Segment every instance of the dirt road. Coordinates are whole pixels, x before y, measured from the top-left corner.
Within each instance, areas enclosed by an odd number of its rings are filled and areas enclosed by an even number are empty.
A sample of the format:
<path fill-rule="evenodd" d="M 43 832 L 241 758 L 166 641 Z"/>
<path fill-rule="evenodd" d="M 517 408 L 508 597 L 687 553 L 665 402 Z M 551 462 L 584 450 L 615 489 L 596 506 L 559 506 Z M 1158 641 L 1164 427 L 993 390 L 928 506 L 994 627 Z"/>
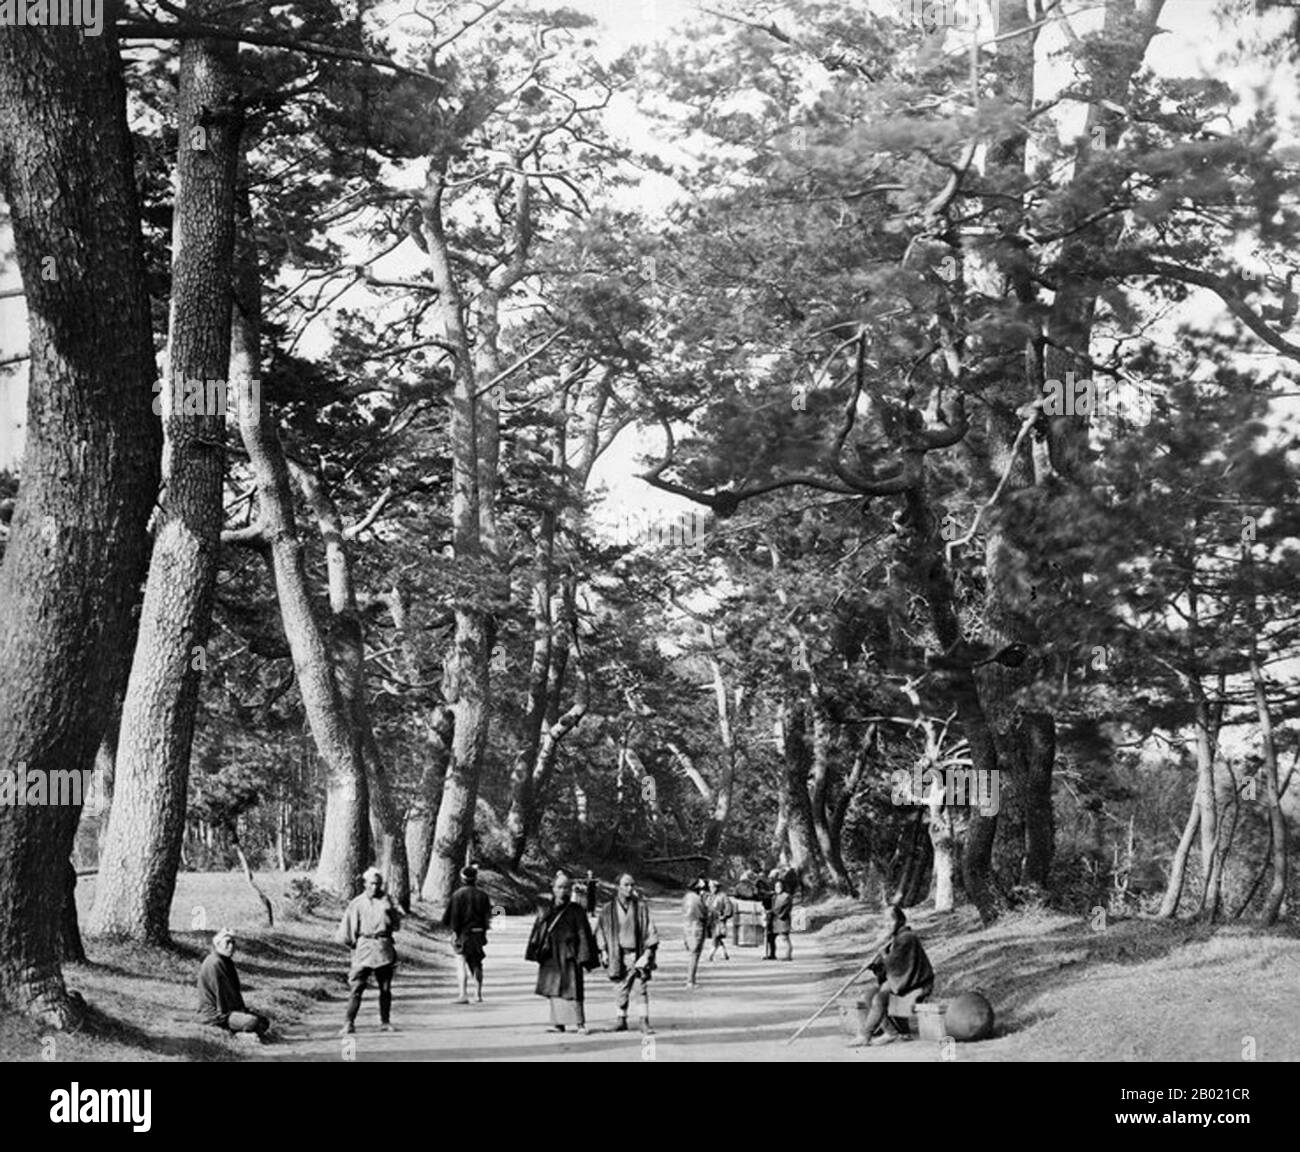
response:
<path fill-rule="evenodd" d="M 547 1002 L 534 994 L 537 966 L 523 960 L 531 917 L 498 917 L 490 934 L 485 969 L 485 1004 L 454 1004 L 455 972 L 399 971 L 394 986 L 393 1021 L 402 1031 L 387 1035 L 378 1030 L 377 995 L 372 986 L 363 1005 L 352 1047 L 336 1034 L 342 1022 L 343 1005 L 328 1004 L 282 1042 L 265 1047 L 258 1055 L 268 1060 L 489 1061 L 677 1061 L 938 1060 L 938 1045 L 911 1043 L 867 1050 L 848 1050 L 834 1008 L 791 1047 L 783 1043 L 834 989 L 827 982 L 829 965 L 810 936 L 795 933 L 793 961 L 763 961 L 760 948 L 731 948 L 731 961 L 701 962 L 698 989 L 686 989 L 687 957 L 681 942 L 677 901 L 656 899 L 651 903 L 662 941 L 651 989 L 651 1018 L 656 1035 L 644 1038 L 637 1029 L 638 1002 L 634 996 L 628 1033 L 612 1032 L 616 1016 L 614 987 L 600 969 L 588 976 L 586 990 L 587 1035 L 547 1033 Z"/>

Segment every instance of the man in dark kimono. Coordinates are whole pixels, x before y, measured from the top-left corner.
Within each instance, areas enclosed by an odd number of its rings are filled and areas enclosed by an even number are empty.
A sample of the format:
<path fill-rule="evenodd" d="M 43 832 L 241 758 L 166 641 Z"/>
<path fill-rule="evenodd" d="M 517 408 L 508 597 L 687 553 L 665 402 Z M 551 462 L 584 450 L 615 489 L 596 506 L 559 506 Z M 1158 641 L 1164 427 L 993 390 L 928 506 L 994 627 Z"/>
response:
<path fill-rule="evenodd" d="M 649 1019 L 648 983 L 654 968 L 659 939 L 647 903 L 636 895 L 634 878 L 625 872 L 619 879 L 615 898 L 603 908 L 597 920 L 596 939 L 601 961 L 610 979 L 618 983 L 618 1017 L 614 1031 L 626 1031 L 628 1008 L 633 985 L 639 980 L 641 984 L 642 1008 L 641 1029 L 644 1034 L 653 1034 Z"/>
<path fill-rule="evenodd" d="M 900 906 L 894 903 L 890 909 L 893 923 L 890 937 L 871 967 L 879 985 L 870 1003 L 868 1014 L 863 1023 L 862 1034 L 849 1047 L 889 1044 L 899 1039 L 901 1034 L 891 1025 L 886 1016 L 891 995 L 906 996 L 919 991 L 918 1002 L 928 999 L 933 990 L 935 973 L 917 935 L 907 926 L 906 918 Z M 874 1033 L 883 1023 L 884 1029 L 881 1035 L 872 1039 Z"/>
<path fill-rule="evenodd" d="M 232 958 L 235 947 L 235 938 L 228 929 L 221 929 L 212 939 L 212 950 L 202 963 L 198 977 L 199 1015 L 203 1024 L 225 1029 L 239 1036 L 259 1040 L 268 1030 L 270 1022 L 266 1016 L 248 1010 L 243 999 L 239 976 Z"/>
<path fill-rule="evenodd" d="M 598 963 L 596 943 L 584 910 L 571 902 L 572 880 L 566 872 L 558 871 L 553 882 L 551 905 L 539 912 L 527 945 L 525 959 L 540 964 L 536 993 L 549 999 L 551 1019 L 550 1032 L 564 1032 L 570 1025 L 579 1033 L 586 1034 L 584 1007 L 584 972 L 594 969 Z"/>
<path fill-rule="evenodd" d="M 468 977 L 473 973 L 477 990 L 476 1003 L 482 1003 L 483 968 L 482 963 L 485 952 L 486 937 L 492 914 L 491 901 L 487 894 L 476 886 L 477 870 L 473 865 L 468 865 L 461 872 L 463 884 L 453 893 L 444 917 L 444 923 L 454 933 L 453 948 L 457 956 L 459 993 L 455 1003 L 468 1004 Z"/>

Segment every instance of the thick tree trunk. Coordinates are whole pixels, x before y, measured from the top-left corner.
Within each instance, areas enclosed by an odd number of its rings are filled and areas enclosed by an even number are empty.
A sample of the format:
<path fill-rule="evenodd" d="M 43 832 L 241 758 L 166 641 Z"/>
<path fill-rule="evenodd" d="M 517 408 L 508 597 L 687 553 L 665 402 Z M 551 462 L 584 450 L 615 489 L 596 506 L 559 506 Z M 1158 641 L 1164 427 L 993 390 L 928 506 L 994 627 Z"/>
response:
<path fill-rule="evenodd" d="M 34 773 L 90 769 L 122 680 L 119 669 L 147 560 L 146 524 L 157 491 L 160 438 L 150 407 L 155 371 L 137 203 L 117 41 L 111 26 L 93 38 L 72 27 L 0 27 L 0 176 L 27 300 L 31 367 L 22 480 L 0 579 L 0 764 Z M 0 1006 L 32 1013 L 50 1026 L 63 1027 L 78 1015 L 63 982 L 57 956 L 66 871 L 80 811 L 75 805 L 0 806 Z"/>
<path fill-rule="evenodd" d="M 481 576 L 495 575 L 496 555 L 494 512 L 498 442 L 496 390 L 486 386 L 497 374 L 498 309 L 502 293 L 519 280 L 527 254 L 528 203 L 525 191 L 517 226 L 525 230 L 506 276 L 481 292 L 478 309 L 477 357 L 466 324 L 467 313 L 443 224 L 441 203 L 445 177 L 445 158 L 430 163 L 430 187 L 423 209 L 430 264 L 447 339 L 455 351 L 455 376 L 451 399 L 452 519 L 454 555 L 460 566 Z M 421 894 L 439 915 L 452 894 L 471 838 L 489 716 L 492 622 L 480 596 L 464 596 L 455 608 L 455 635 L 446 670 L 447 699 L 456 717 L 451 753 L 438 813 L 433 851 Z"/>
<path fill-rule="evenodd" d="M 435 829 L 433 849 L 422 891 L 422 898 L 434 905 L 435 915 L 440 916 L 455 887 L 469 847 L 489 715 L 489 655 L 488 622 L 484 612 L 464 607 L 457 609 L 455 638 L 447 675 L 448 697 L 454 716 L 451 753 L 444 781 Z"/>
<path fill-rule="evenodd" d="M 805 898 L 816 898 L 824 889 L 823 866 L 815 830 L 809 793 L 809 781 L 812 764 L 812 755 L 808 746 L 806 727 L 806 708 L 799 702 L 783 701 L 778 712 L 777 731 L 783 756 L 781 787 L 786 800 L 787 833 L 791 866 L 798 872 Z"/>
<path fill-rule="evenodd" d="M 415 799 L 408 810 L 405 829 L 406 850 L 413 893 L 422 891 L 432 853 L 436 819 L 450 755 L 454 716 L 450 708 L 438 704 L 428 726 L 430 741 L 426 762 L 420 776 Z"/>
<path fill-rule="evenodd" d="M 830 820 L 830 832 L 833 846 L 838 858 L 842 860 L 842 837 L 843 827 L 853 800 L 864 777 L 872 742 L 875 738 L 874 725 L 864 739 L 854 760 L 853 765 L 833 808 Z"/>
<path fill-rule="evenodd" d="M 228 41 L 186 40 L 181 47 L 169 363 L 161 394 L 164 429 L 163 488 L 138 636 L 122 714 L 117 753 L 113 812 L 101 859 L 90 933 L 166 943 L 170 940 L 169 921 L 184 828 L 189 766 L 200 683 L 204 672 L 222 524 L 225 415 L 208 407 L 227 380 L 230 346 L 234 190 L 240 126 L 208 112 L 232 107 L 238 91 L 235 45 Z"/>
<path fill-rule="evenodd" d="M 906 507 L 912 526 L 905 543 L 906 564 L 915 584 L 928 604 L 933 627 L 944 656 L 951 664 L 946 677 L 960 724 L 968 742 L 972 769 L 990 781 L 1000 772 L 998 753 L 988 717 L 985 713 L 958 619 L 951 580 L 945 560 L 937 546 L 934 518 L 928 510 L 925 490 L 919 484 L 906 491 Z M 991 880 L 993 852 L 998 816 L 970 809 L 962 860 L 963 885 L 985 924 L 993 922 L 999 911 Z"/>
<path fill-rule="evenodd" d="M 320 853 L 315 873 L 316 886 L 345 898 L 356 893 L 360 874 L 369 862 L 368 788 L 362 751 L 334 677 L 329 650 L 311 603 L 291 495 L 288 469 L 269 402 L 255 403 L 244 396 L 260 396 L 260 290 L 255 249 L 245 221 L 237 263 L 236 306 L 232 336 L 231 376 L 240 393 L 239 416 L 240 432 L 257 488 L 258 512 L 262 545 L 268 554 L 285 636 L 290 648 L 304 711 L 325 772 L 326 802 Z"/>
<path fill-rule="evenodd" d="M 827 800 L 832 750 L 831 743 L 830 721 L 819 708 L 814 707 L 812 718 L 813 740 L 812 772 L 809 784 L 810 813 L 818 847 L 832 886 L 838 894 L 847 894 L 851 889 L 851 884 L 843 863 L 838 857 L 830 829 Z"/>

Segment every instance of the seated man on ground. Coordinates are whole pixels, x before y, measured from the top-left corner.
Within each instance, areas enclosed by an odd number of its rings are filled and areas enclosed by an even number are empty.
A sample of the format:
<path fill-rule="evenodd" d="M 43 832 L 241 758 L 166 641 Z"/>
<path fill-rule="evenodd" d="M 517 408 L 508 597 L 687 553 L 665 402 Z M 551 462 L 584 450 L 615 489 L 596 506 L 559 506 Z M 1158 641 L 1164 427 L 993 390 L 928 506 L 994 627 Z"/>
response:
<path fill-rule="evenodd" d="M 921 1002 L 929 998 L 933 991 L 935 977 L 933 969 L 919 939 L 907 924 L 906 918 L 900 906 L 896 904 L 890 906 L 892 927 L 889 939 L 873 962 L 871 969 L 879 985 L 870 1002 L 867 1018 L 863 1023 L 862 1033 L 849 1047 L 889 1044 L 901 1036 L 889 1021 L 888 1012 L 890 996 L 907 996 L 917 992 L 916 1002 Z M 878 1028 L 883 1030 L 880 1036 L 874 1036 Z"/>
<path fill-rule="evenodd" d="M 238 972 L 232 958 L 235 946 L 235 937 L 229 929 L 223 928 L 212 937 L 212 952 L 204 959 L 198 975 L 199 1015 L 203 1024 L 221 1028 L 240 1036 L 259 1038 L 267 1032 L 271 1022 L 266 1016 L 248 1010 L 243 1000 Z"/>

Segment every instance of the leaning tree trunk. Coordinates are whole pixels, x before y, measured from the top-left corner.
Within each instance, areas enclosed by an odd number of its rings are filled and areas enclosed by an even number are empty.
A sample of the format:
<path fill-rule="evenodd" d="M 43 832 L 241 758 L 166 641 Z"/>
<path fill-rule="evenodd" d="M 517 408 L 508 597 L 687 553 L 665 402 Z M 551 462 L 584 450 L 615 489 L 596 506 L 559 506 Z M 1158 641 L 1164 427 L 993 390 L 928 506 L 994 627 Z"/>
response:
<path fill-rule="evenodd" d="M 407 857 L 413 893 L 422 890 L 433 848 L 435 824 L 450 754 L 454 720 L 453 712 L 444 705 L 438 705 L 428 726 L 430 741 L 427 760 L 417 785 L 416 796 L 407 812 L 405 831 Z"/>
<path fill-rule="evenodd" d="M 357 604 L 346 534 L 335 502 L 325 490 L 321 476 L 296 463 L 291 467 L 318 525 L 325 551 L 330 603 L 333 620 L 331 635 L 337 683 L 367 770 L 373 841 L 386 888 L 402 909 L 409 911 L 411 894 L 409 872 L 401 817 L 393 792 L 389 769 L 375 739 L 365 697 L 364 629 Z"/>
<path fill-rule="evenodd" d="M 72 27 L 0 27 L 0 184 L 11 211 L 15 248 L 27 299 L 31 368 L 22 479 L 0 578 L 0 765 L 36 772 L 90 769 L 121 681 L 120 661 L 147 561 L 147 521 L 158 488 L 159 429 L 149 410 L 155 371 L 137 199 L 117 42 L 112 27 L 91 38 Z M 76 1017 L 58 963 L 61 903 L 80 808 L 70 805 L 0 806 L 0 1006 L 34 1014 L 49 1026 L 64 1027 Z"/>
<path fill-rule="evenodd" d="M 1250 668 L 1263 748 L 1264 799 L 1268 809 L 1272 860 L 1272 882 L 1259 918 L 1264 925 L 1271 926 L 1278 921 L 1286 894 L 1288 873 L 1287 827 L 1281 803 L 1275 740 L 1265 681 L 1252 643 Z"/>
<path fill-rule="evenodd" d="M 311 602 L 291 495 L 288 468 L 269 403 L 260 403 L 260 284 L 247 209 L 242 213 L 231 356 L 231 381 L 238 386 L 240 432 L 257 489 L 258 527 L 253 544 L 267 552 L 285 635 L 290 648 L 304 711 L 325 770 L 326 806 L 321 848 L 314 879 L 317 886 L 345 898 L 356 893 L 360 874 L 369 862 L 368 788 L 362 751 L 334 677 L 329 649 Z"/>
<path fill-rule="evenodd" d="M 235 45 L 230 41 L 186 40 L 181 48 L 178 124 L 179 131 L 168 371 L 161 394 L 165 436 L 162 494 L 136 648 L 123 708 L 116 759 L 114 805 L 102 856 L 89 932 L 163 943 L 170 941 L 169 921 L 184 828 L 190 758 L 200 683 L 204 672 L 223 516 L 224 415 L 208 407 L 217 397 L 210 381 L 224 387 L 229 365 L 234 187 L 239 145 L 239 124 L 209 111 L 231 108 L 238 92 Z M 189 411 L 197 387 L 200 415 Z"/>

